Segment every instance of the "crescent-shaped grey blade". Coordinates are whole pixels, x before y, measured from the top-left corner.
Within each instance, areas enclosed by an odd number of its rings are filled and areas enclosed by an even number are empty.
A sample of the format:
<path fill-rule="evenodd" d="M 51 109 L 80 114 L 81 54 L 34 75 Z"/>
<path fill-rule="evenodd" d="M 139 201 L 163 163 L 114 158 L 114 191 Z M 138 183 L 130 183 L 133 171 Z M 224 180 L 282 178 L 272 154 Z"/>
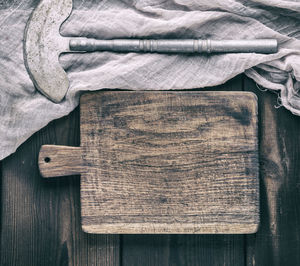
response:
<path fill-rule="evenodd" d="M 59 30 L 61 25 L 69 16 L 72 10 L 72 0 L 42 0 L 32 14 L 27 24 L 24 39 L 24 59 L 27 70 L 37 89 L 53 101 L 57 103 L 63 99 L 69 87 L 69 82 L 66 73 L 59 63 L 59 55 L 63 52 L 69 51 L 69 39 L 61 36 Z"/>

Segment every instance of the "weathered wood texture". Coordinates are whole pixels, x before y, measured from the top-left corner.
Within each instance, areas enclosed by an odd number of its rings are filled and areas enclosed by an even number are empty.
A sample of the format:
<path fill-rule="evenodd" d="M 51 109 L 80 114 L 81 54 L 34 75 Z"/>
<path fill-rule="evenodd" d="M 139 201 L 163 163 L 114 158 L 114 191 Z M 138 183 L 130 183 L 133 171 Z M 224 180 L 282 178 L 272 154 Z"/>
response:
<path fill-rule="evenodd" d="M 77 109 L 70 117 L 55 121 L 35 135 L 18 149 L 16 153 L 3 161 L 1 196 L 1 259 L 0 265 L 28 265 L 32 266 L 55 265 L 109 265 L 113 266 L 119 264 L 119 236 L 111 235 L 88 235 L 82 232 L 80 220 L 80 183 L 79 176 L 70 178 L 45 180 L 39 174 L 37 163 L 39 148 L 43 144 L 79 145 L 79 113 Z"/>
<path fill-rule="evenodd" d="M 261 193 L 261 223 L 257 234 L 248 236 L 240 235 L 121 235 L 120 250 L 116 249 L 117 235 L 115 240 L 105 236 L 82 234 L 80 228 L 79 177 L 57 178 L 45 181 L 39 176 L 37 166 L 37 156 L 41 144 L 79 145 L 79 122 L 78 111 L 68 117 L 53 123 L 28 140 L 14 155 L 3 161 L 1 195 L 1 265 L 109 265 L 173 265 L 288 265 L 300 265 L 300 208 L 300 182 L 299 178 L 300 166 L 299 132 L 300 118 L 292 115 L 283 108 L 273 109 L 276 104 L 276 95 L 268 92 L 259 92 L 255 84 L 246 79 L 244 87 L 257 93 L 259 99 L 260 129 Z M 241 76 L 213 90 L 240 90 L 242 86 Z M 277 152 L 276 159 L 271 158 L 276 146 Z M 283 169 L 278 174 L 276 169 Z M 121 257 L 118 261 L 118 253 Z"/>
<path fill-rule="evenodd" d="M 40 158 L 41 173 L 51 174 L 51 168 L 55 176 L 62 174 L 71 173 L 81 169 L 81 208 L 83 230 L 90 233 L 252 233 L 256 231 L 259 222 L 258 193 L 257 105 L 255 96 L 251 93 L 239 92 L 108 92 L 86 93 L 81 99 L 81 152 L 78 148 L 47 146 L 42 148 Z"/>
<path fill-rule="evenodd" d="M 259 111 L 260 129 L 259 133 L 260 145 L 260 160 L 261 224 L 257 234 L 252 236 L 246 236 L 246 241 L 247 265 L 300 265 L 300 165 L 299 161 L 300 157 L 300 117 L 294 116 L 283 107 L 278 109 L 274 108 L 277 104 L 277 95 L 273 93 L 259 91 L 254 82 L 245 78 L 245 89 L 254 92 L 258 95 L 259 103 Z"/>
<path fill-rule="evenodd" d="M 91 233 L 109 233 L 113 232 L 124 233 L 250 233 L 255 232 L 258 224 L 258 177 L 256 100 L 252 94 L 212 92 L 101 92 L 84 95 L 81 100 L 81 144 L 84 151 L 84 162 L 88 169 L 82 174 L 81 190 L 82 221 L 84 230 Z"/>
<path fill-rule="evenodd" d="M 245 265 L 245 252 L 246 248 L 244 235 L 159 235 L 124 235 L 121 237 L 122 249 L 122 265 L 134 266 L 145 265 L 170 265 L 174 266 L 179 265 L 229 265 L 227 266 L 236 265 Z M 213 91 L 221 90 L 230 91 L 240 91 L 243 87 L 243 76 L 239 76 L 218 87 L 206 88 L 204 90 Z"/>
<path fill-rule="evenodd" d="M 244 235 L 124 235 L 122 238 L 122 266 L 135 266 L 144 265 L 148 266 L 153 265 L 188 266 L 193 265 L 206 266 L 219 265 L 238 266 L 245 265 L 244 240 Z"/>
<path fill-rule="evenodd" d="M 40 172 L 43 177 L 55 177 L 73 175 L 77 175 L 81 173 L 84 169 L 82 157 L 82 151 L 81 147 L 61 146 L 47 145 L 43 145 L 40 150 L 39 155 L 38 163 Z"/>

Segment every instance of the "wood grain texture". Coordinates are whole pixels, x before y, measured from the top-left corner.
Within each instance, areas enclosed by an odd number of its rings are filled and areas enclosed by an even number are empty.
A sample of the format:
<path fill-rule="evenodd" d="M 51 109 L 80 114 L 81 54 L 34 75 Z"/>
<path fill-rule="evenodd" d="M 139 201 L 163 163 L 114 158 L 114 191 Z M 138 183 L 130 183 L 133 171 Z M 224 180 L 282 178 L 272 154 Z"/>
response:
<path fill-rule="evenodd" d="M 247 247 L 245 245 L 245 235 L 215 235 L 217 234 L 207 235 L 198 234 L 196 235 L 121 235 L 122 248 L 121 257 L 122 265 L 127 266 L 137 266 L 142 265 L 146 266 L 159 265 L 185 266 L 196 265 L 206 265 L 210 266 L 217 265 L 240 266 L 245 265 L 245 251 Z M 199 89 L 202 91 L 241 91 L 243 87 L 243 77 L 241 75 L 220 86 L 211 88 Z"/>
<path fill-rule="evenodd" d="M 39 161 L 39 168 L 40 172 L 43 177 L 55 177 L 73 175 L 78 175 L 84 170 L 82 156 L 82 151 L 80 147 L 60 146 L 47 145 L 43 145 L 40 149 L 38 163 Z"/>
<path fill-rule="evenodd" d="M 18 149 L 16 153 L 3 161 L 2 170 L 1 203 L 1 258 L 0 265 L 11 266 L 47 266 L 58 265 L 62 266 L 69 265 L 108 265 L 112 266 L 119 265 L 119 235 L 89 235 L 82 232 L 80 220 L 80 181 L 79 176 L 73 176 L 69 178 L 62 178 L 44 179 L 40 176 L 38 168 L 38 153 L 42 144 L 79 145 L 79 114 L 78 109 L 67 117 L 53 122 L 44 129 L 35 134 Z"/>
<path fill-rule="evenodd" d="M 85 95 L 81 100 L 81 143 L 86 171 L 81 174 L 81 201 L 83 230 L 90 233 L 252 233 L 256 231 L 259 222 L 258 199 L 257 115 L 255 96 L 248 93 L 210 92 L 98 92 Z"/>
<path fill-rule="evenodd" d="M 244 244 L 243 235 L 124 235 L 122 243 L 122 266 L 138 266 L 143 265 L 147 266 L 158 265 L 182 266 L 199 265 L 212 266 L 217 265 L 240 266 L 244 265 L 245 260 L 244 253 Z"/>
<path fill-rule="evenodd" d="M 156 265 L 248 265 L 300 265 L 300 208 L 300 181 L 299 177 L 300 169 L 299 128 L 300 124 L 299 117 L 294 116 L 282 108 L 275 110 L 276 96 L 268 92 L 259 92 L 254 82 L 245 79 L 245 88 L 257 93 L 260 109 L 260 140 L 261 174 L 261 223 L 257 234 L 249 235 L 121 235 L 121 250 L 115 248 L 120 236 L 114 236 L 83 234 L 80 227 L 79 177 L 57 178 L 42 181 L 37 168 L 37 154 L 41 144 L 79 145 L 79 117 L 76 112 L 64 119 L 52 123 L 31 138 L 12 156 L 3 161 L 1 189 L 1 258 L 0 265 L 107 265 L 149 266 Z M 214 88 L 214 90 L 240 90 L 243 85 L 235 78 L 224 85 Z M 270 159 L 272 147 L 279 147 L 279 159 Z M 282 183 L 278 191 L 267 182 L 278 182 Z M 277 169 L 271 161 L 276 161 L 276 166 L 281 165 L 283 172 L 276 174 Z M 273 129 L 268 130 L 269 126 L 276 131 L 275 137 Z M 277 196 L 267 196 L 273 193 Z"/>
<path fill-rule="evenodd" d="M 273 93 L 259 91 L 255 83 L 246 77 L 245 82 L 245 88 L 256 93 L 259 99 L 259 105 L 260 131 L 259 135 L 260 141 L 260 147 L 261 211 L 262 215 L 260 228 L 257 234 L 252 236 L 246 236 L 246 245 L 247 265 L 300 265 L 300 167 L 299 161 L 300 155 L 300 117 L 294 116 L 283 107 L 278 109 L 274 108 L 277 104 L 277 95 Z"/>

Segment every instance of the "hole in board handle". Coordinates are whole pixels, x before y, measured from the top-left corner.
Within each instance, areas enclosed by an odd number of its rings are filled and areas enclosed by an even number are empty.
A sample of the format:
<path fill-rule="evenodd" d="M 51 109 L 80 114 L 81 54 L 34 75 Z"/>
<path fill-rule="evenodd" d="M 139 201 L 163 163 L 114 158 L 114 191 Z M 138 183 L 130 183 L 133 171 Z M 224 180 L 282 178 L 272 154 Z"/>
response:
<path fill-rule="evenodd" d="M 45 163 L 49 163 L 51 160 L 51 158 L 49 157 L 45 157 L 44 159 Z"/>

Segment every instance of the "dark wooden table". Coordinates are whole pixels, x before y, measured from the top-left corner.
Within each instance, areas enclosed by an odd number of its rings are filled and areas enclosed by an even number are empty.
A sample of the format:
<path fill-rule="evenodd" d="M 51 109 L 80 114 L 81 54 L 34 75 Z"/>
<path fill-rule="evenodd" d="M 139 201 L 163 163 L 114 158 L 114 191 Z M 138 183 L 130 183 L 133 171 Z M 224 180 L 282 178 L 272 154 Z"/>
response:
<path fill-rule="evenodd" d="M 276 109 L 278 95 L 268 92 L 261 92 L 252 81 L 241 75 L 223 85 L 206 90 L 239 90 L 252 91 L 258 95 L 259 103 L 260 174 L 261 210 L 261 223 L 258 233 L 253 235 L 89 235 L 81 232 L 80 215 L 79 176 L 46 180 L 42 179 L 37 168 L 37 156 L 41 144 L 79 145 L 79 113 L 78 108 L 68 116 L 53 122 L 35 134 L 18 149 L 16 153 L 2 161 L 1 168 L 2 175 L 1 184 L 1 265 L 41 266 L 48 265 L 205 265 L 300 265 L 300 119 L 283 108 Z"/>

